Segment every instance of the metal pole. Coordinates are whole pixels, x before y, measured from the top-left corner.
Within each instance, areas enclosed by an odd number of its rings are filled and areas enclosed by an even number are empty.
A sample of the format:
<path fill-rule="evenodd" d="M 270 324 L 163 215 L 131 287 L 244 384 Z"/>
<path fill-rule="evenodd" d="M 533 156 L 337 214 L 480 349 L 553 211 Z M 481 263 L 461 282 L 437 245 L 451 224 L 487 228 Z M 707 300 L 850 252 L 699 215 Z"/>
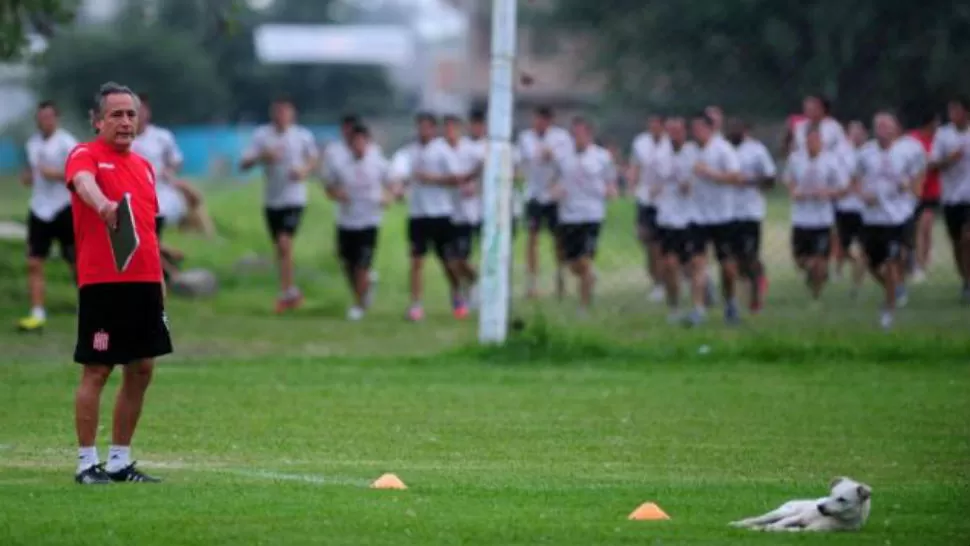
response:
<path fill-rule="evenodd" d="M 491 62 L 488 117 L 488 132 L 489 144 L 483 179 L 484 222 L 483 228 L 480 289 L 481 303 L 479 322 L 479 341 L 483 344 L 503 344 L 507 338 L 509 318 L 511 239 L 511 212 L 513 165 L 512 160 L 512 134 L 514 87 L 514 70 L 516 47 L 516 0 L 492 0 Z"/>

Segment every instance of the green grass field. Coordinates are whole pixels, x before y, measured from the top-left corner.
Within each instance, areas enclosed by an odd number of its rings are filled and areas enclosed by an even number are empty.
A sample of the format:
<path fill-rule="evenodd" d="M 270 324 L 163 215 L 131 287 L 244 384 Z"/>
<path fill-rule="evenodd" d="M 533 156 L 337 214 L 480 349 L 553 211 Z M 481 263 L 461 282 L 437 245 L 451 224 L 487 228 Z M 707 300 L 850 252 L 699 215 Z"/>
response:
<path fill-rule="evenodd" d="M 500 350 L 475 347 L 476 324 L 453 320 L 435 268 L 428 268 L 427 322 L 405 324 L 405 252 L 402 210 L 390 213 L 377 256 L 381 282 L 375 311 L 359 324 L 343 319 L 348 297 L 333 256 L 331 207 L 318 196 L 306 215 L 296 254 L 308 306 L 289 317 L 271 315 L 276 278 L 272 269 L 235 273 L 234 262 L 249 253 L 268 255 L 255 186 L 211 186 L 207 194 L 224 239 L 215 243 L 176 234 L 169 241 L 189 253 L 189 267 L 210 267 L 220 276 L 220 294 L 207 301 L 173 300 L 169 309 L 177 353 L 161 362 L 136 439 L 135 457 L 166 484 L 80 488 L 71 482 L 75 453 L 71 404 L 78 368 L 71 363 L 74 296 L 62 264 L 51 263 L 50 307 L 55 314 L 43 336 L 14 333 L 14 321 L 25 309 L 22 243 L 0 243 L 0 373 L 0 545 L 326 544 L 331 545 L 461 544 L 651 545 L 796 544 L 963 546 L 970 541 L 970 341 L 967 309 L 958 306 L 955 280 L 941 244 L 929 284 L 916 287 L 894 333 L 880 332 L 875 323 L 879 295 L 870 282 L 859 302 L 847 302 L 845 284 L 831 286 L 821 309 L 806 310 L 808 300 L 787 255 L 787 205 L 773 202 L 766 248 L 773 284 L 767 311 L 735 330 L 714 321 L 696 331 L 667 326 L 662 308 L 646 301 L 640 254 L 632 234 L 632 204 L 614 204 L 600 254 L 598 307 L 588 320 L 576 320 L 573 302 L 514 303 L 528 326 Z M 874 488 L 872 518 L 861 534 L 828 536 L 768 535 L 730 529 L 728 521 L 765 511 L 788 499 L 821 496 L 831 477 L 849 474 Z M 26 194 L 9 182 L 0 184 L 0 219 L 22 219 Z M 673 518 L 665 522 L 629 522 L 626 515 L 646 500 L 659 503 Z M 398 474 L 410 488 L 400 492 L 371 490 L 366 485 L 385 471 Z M 107 451 L 111 397 L 105 397 L 100 450 Z"/>

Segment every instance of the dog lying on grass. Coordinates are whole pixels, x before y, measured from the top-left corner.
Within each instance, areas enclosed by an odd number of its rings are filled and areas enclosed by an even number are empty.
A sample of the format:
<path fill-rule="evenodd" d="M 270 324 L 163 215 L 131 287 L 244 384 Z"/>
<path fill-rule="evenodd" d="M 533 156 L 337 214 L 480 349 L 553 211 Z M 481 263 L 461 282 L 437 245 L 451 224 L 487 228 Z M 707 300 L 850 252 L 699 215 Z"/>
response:
<path fill-rule="evenodd" d="M 732 522 L 730 526 L 754 530 L 771 531 L 856 531 L 862 528 L 869 516 L 871 507 L 871 488 L 867 485 L 845 477 L 839 477 L 832 482 L 829 496 L 813 500 L 795 500 L 787 502 L 778 508 L 763 515 Z"/>

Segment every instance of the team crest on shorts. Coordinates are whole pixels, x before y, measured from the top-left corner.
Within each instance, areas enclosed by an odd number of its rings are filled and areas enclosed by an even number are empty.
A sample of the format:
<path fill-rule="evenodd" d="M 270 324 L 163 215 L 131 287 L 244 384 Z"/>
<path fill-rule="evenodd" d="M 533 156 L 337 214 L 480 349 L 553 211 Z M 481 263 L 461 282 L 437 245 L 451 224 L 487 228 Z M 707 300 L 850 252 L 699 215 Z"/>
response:
<path fill-rule="evenodd" d="M 94 350 L 102 352 L 107 351 L 109 346 L 109 334 L 102 329 L 95 333 L 93 337 L 92 345 Z"/>

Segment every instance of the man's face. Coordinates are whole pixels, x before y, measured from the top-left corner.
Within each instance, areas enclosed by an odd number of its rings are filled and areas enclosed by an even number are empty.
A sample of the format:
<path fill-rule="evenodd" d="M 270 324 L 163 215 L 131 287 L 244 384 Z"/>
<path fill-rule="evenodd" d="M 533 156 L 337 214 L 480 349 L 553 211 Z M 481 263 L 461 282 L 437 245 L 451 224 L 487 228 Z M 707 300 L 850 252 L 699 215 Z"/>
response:
<path fill-rule="evenodd" d="M 290 102 L 276 102 L 271 107 L 271 118 L 274 124 L 282 127 L 286 127 L 292 124 L 295 118 L 295 108 Z"/>
<path fill-rule="evenodd" d="M 861 122 L 854 121 L 849 124 L 848 133 L 849 138 L 853 145 L 857 147 L 862 146 L 868 139 L 868 134 L 866 128 Z"/>
<path fill-rule="evenodd" d="M 537 113 L 533 118 L 533 127 L 536 132 L 543 133 L 548 129 L 551 124 L 551 119 Z"/>
<path fill-rule="evenodd" d="M 586 123 L 574 123 L 572 129 L 573 137 L 577 146 L 583 148 L 589 145 L 592 140 L 592 133 L 589 127 Z"/>
<path fill-rule="evenodd" d="M 345 141 L 350 142 L 354 137 L 354 124 L 348 123 L 343 123 L 341 126 L 341 133 Z"/>
<path fill-rule="evenodd" d="M 713 123 L 713 130 L 720 130 L 723 125 L 723 110 L 718 106 L 708 106 L 705 110 L 705 112 L 711 119 Z"/>
<path fill-rule="evenodd" d="M 806 97 L 803 102 L 803 112 L 806 117 L 813 121 L 818 121 L 824 118 L 824 109 L 820 100 L 815 97 Z"/>
<path fill-rule="evenodd" d="M 807 135 L 806 140 L 806 145 L 809 152 L 813 156 L 817 155 L 821 152 L 822 148 L 822 143 L 820 133 L 817 131 L 812 131 Z"/>
<path fill-rule="evenodd" d="M 425 141 L 433 139 L 437 134 L 437 126 L 429 120 L 420 120 L 417 125 L 417 129 L 419 138 Z"/>
<path fill-rule="evenodd" d="M 955 101 L 948 104 L 948 117 L 952 123 L 959 125 L 963 125 L 967 123 L 968 117 L 967 109 L 963 105 Z"/>
<path fill-rule="evenodd" d="M 58 116 L 54 108 L 46 107 L 37 111 L 36 118 L 37 127 L 42 134 L 49 135 L 53 133 L 57 129 L 58 123 Z"/>
<path fill-rule="evenodd" d="M 703 145 L 709 141 L 713 132 L 712 126 L 705 120 L 700 119 L 696 119 L 692 121 L 691 127 L 694 138 Z"/>
<path fill-rule="evenodd" d="M 350 140 L 351 149 L 357 157 L 363 157 L 367 150 L 369 143 L 369 138 L 363 134 L 356 133 L 351 135 Z"/>
<path fill-rule="evenodd" d="M 446 139 L 450 141 L 457 141 L 461 136 L 461 124 L 456 121 L 447 121 L 444 126 L 444 134 Z"/>
<path fill-rule="evenodd" d="M 732 120 L 727 123 L 725 134 L 727 139 L 734 144 L 739 144 L 744 140 L 745 132 L 745 127 L 743 123 L 737 120 Z"/>
<path fill-rule="evenodd" d="M 135 137 L 135 132 L 138 121 L 138 110 L 136 106 L 134 97 L 125 93 L 116 93 L 104 97 L 101 116 L 96 122 L 96 128 L 104 141 L 119 149 L 128 149 Z"/>
<path fill-rule="evenodd" d="M 666 123 L 665 128 L 670 139 L 677 144 L 683 144 L 687 139 L 686 124 L 681 120 L 671 120 Z"/>
<path fill-rule="evenodd" d="M 484 122 L 480 121 L 473 121 L 469 123 L 469 133 L 473 138 L 478 139 L 482 138 L 486 136 L 486 126 Z"/>
<path fill-rule="evenodd" d="M 896 126 L 895 121 L 891 116 L 885 115 L 878 115 L 874 118 L 873 123 L 874 131 L 877 139 L 881 142 L 887 142 L 896 137 Z"/>
<path fill-rule="evenodd" d="M 664 121 L 661 117 L 653 116 L 648 119 L 647 126 L 648 130 L 651 135 L 655 137 L 659 137 L 663 135 L 665 130 L 664 125 Z"/>

